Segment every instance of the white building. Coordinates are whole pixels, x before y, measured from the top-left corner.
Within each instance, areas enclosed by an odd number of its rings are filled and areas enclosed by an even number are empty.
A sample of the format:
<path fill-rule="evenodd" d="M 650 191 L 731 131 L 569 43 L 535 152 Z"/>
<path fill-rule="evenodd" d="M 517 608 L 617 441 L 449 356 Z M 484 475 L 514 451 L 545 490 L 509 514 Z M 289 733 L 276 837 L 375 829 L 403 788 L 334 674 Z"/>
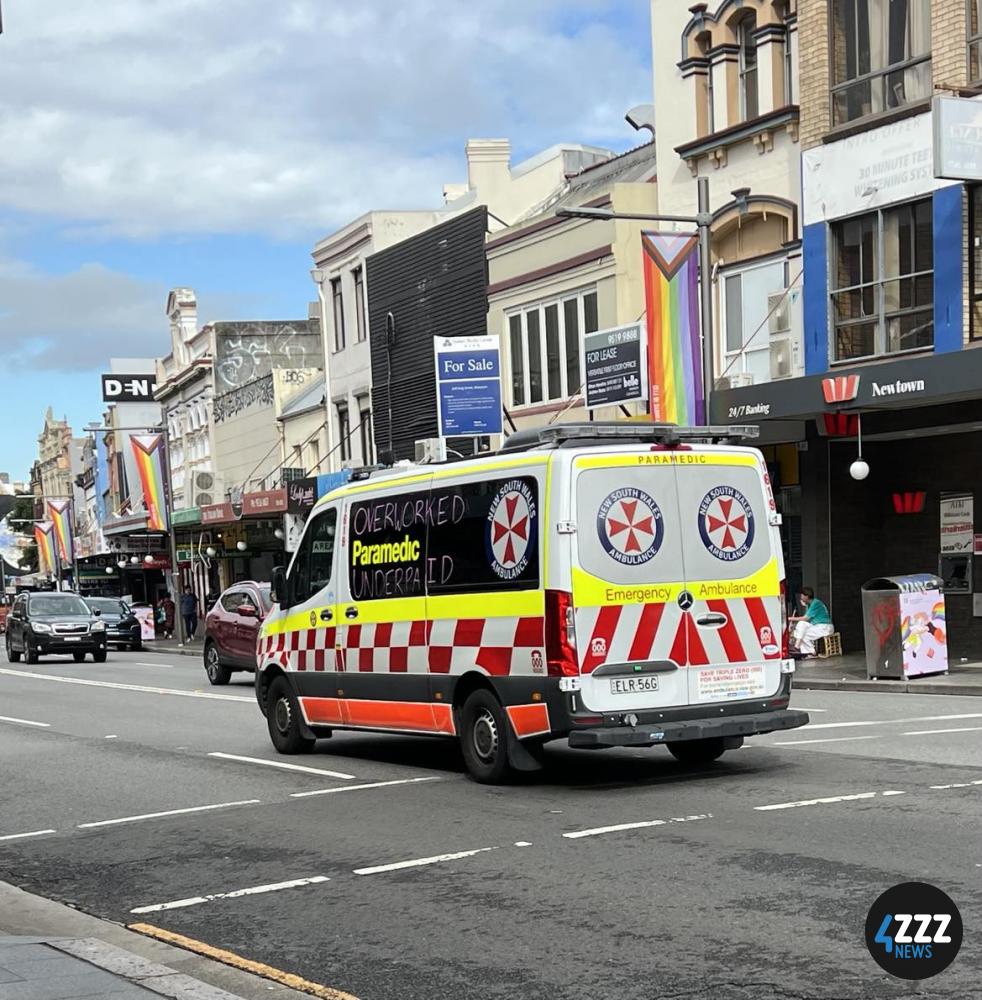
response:
<path fill-rule="evenodd" d="M 510 142 L 502 139 L 471 139 L 466 144 L 467 182 L 444 185 L 444 205 L 438 209 L 417 211 L 371 211 L 316 244 L 312 252 L 314 267 L 311 273 L 318 290 L 322 313 L 322 326 L 329 377 L 328 401 L 333 455 L 319 470 L 323 472 L 344 464 L 370 464 L 374 461 L 371 404 L 371 379 L 365 258 L 476 206 L 487 205 L 493 230 L 503 229 L 545 205 L 565 184 L 568 176 L 613 156 L 609 150 L 576 144 L 556 145 L 512 167 Z"/>

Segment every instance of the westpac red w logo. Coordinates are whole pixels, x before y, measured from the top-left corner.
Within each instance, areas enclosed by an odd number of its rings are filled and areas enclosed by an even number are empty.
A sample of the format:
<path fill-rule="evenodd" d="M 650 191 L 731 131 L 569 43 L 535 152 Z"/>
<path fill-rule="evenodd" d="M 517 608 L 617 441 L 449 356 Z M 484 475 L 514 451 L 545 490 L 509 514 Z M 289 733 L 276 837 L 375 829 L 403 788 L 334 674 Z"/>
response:
<path fill-rule="evenodd" d="M 856 399 L 859 390 L 860 374 L 852 374 L 823 379 L 822 384 L 824 399 L 827 404 L 847 402 Z"/>

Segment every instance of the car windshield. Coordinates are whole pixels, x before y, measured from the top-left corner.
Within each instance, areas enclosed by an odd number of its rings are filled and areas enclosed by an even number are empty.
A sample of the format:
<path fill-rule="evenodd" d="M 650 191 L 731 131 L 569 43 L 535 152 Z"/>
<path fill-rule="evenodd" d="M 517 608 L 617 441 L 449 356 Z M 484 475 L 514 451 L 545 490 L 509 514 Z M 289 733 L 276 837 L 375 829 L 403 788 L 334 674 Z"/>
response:
<path fill-rule="evenodd" d="M 41 595 L 33 597 L 30 601 L 29 610 L 31 615 L 76 615 L 89 616 L 90 610 L 86 603 L 76 596 L 70 595 Z"/>
<path fill-rule="evenodd" d="M 98 611 L 103 615 L 123 615 L 127 613 L 126 607 L 120 600 L 105 598 L 87 598 L 86 602 L 93 611 Z"/>

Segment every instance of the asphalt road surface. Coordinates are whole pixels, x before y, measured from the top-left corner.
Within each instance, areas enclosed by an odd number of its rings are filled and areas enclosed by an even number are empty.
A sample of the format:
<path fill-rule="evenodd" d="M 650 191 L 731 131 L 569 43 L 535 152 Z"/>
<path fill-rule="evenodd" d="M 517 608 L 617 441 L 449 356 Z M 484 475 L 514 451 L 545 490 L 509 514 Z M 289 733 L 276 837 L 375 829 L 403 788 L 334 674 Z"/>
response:
<path fill-rule="evenodd" d="M 684 769 L 664 750 L 581 753 L 554 745 L 545 771 L 503 788 L 471 783 L 454 744 L 420 738 L 338 734 L 307 757 L 280 758 L 272 749 L 245 674 L 225 688 L 209 688 L 199 661 L 147 652 L 112 654 L 105 665 L 49 659 L 36 666 L 0 662 L 0 878 L 109 920 L 170 930 L 368 1000 L 427 998 L 580 998 L 756 1000 L 909 997 L 915 986 L 882 973 L 865 950 L 862 927 L 873 899 L 898 881 L 925 880 L 944 888 L 960 908 L 965 927 L 963 950 L 949 970 L 917 987 L 920 998 L 977 996 L 982 968 L 982 698 L 800 691 L 792 702 L 813 712 L 809 728 L 757 739 L 708 768 Z"/>

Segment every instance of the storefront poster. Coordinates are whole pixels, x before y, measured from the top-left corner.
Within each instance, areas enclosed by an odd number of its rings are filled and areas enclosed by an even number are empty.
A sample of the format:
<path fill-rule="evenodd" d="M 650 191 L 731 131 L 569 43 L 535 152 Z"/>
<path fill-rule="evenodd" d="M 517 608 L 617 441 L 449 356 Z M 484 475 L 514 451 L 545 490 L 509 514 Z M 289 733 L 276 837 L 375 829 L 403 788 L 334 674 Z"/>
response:
<path fill-rule="evenodd" d="M 944 596 L 936 589 L 920 592 L 902 593 L 900 597 L 903 662 L 905 676 L 909 677 L 944 672 L 948 670 L 946 612 Z"/>
<path fill-rule="evenodd" d="M 972 553 L 974 545 L 974 497 L 970 494 L 942 494 L 940 504 L 940 553 L 944 555 Z"/>
<path fill-rule="evenodd" d="M 146 606 L 136 606 L 131 609 L 141 626 L 141 634 L 143 641 L 150 641 L 155 639 L 154 612 L 152 607 Z"/>

